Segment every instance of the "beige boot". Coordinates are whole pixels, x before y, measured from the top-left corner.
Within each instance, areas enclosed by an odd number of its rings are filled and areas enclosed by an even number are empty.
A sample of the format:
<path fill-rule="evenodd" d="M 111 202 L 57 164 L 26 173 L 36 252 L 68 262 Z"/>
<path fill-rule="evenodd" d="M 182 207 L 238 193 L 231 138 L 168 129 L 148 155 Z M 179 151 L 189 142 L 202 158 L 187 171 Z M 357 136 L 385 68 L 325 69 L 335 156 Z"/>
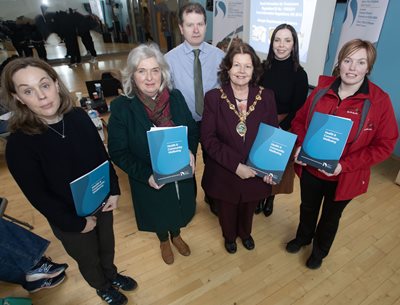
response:
<path fill-rule="evenodd" d="M 177 249 L 180 254 L 184 256 L 189 256 L 191 253 L 189 246 L 184 242 L 180 235 L 176 237 L 174 237 L 172 238 L 172 242 L 173 244 Z"/>
<path fill-rule="evenodd" d="M 171 264 L 174 262 L 174 257 L 169 240 L 165 241 L 160 243 L 161 254 L 162 258 L 166 264 L 170 265 Z"/>

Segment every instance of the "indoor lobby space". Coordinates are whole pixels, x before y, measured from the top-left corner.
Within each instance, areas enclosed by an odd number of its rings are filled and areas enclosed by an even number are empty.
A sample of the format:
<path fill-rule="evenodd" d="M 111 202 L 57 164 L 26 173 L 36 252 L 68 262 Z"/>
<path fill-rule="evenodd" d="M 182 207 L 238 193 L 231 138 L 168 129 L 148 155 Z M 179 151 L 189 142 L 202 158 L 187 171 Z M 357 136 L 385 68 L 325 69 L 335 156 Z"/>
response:
<path fill-rule="evenodd" d="M 254 216 L 252 233 L 255 243 L 255 250 L 247 251 L 238 238 L 237 253 L 231 254 L 226 251 L 218 217 L 211 212 L 201 185 L 204 166 L 201 149 L 199 145 L 195 175 L 197 186 L 196 214 L 187 227 L 182 229 L 182 236 L 191 248 L 191 256 L 181 256 L 174 247 L 175 262 L 168 266 L 161 257 L 159 240 L 154 233 L 139 231 L 135 219 L 128 175 L 115 165 L 121 190 L 118 207 L 114 212 L 115 264 L 121 274 L 133 277 L 138 283 L 137 290 L 124 292 L 131 305 L 400 305 L 400 186 L 399 157 L 393 156 L 372 168 L 368 192 L 352 200 L 343 214 L 335 241 L 328 256 L 318 271 L 306 268 L 305 263 L 311 252 L 311 246 L 304 247 L 296 255 L 285 251 L 286 243 L 294 238 L 299 221 L 300 189 L 298 176 L 294 182 L 294 192 L 290 194 L 280 194 L 276 196 L 273 214 L 266 218 L 263 213 Z M 32 232 L 50 241 L 46 254 L 56 263 L 68 263 L 65 280 L 56 287 L 29 294 L 22 286 L 0 281 L 0 299 L 9 296 L 31 298 L 34 305 L 101 305 L 106 304 L 87 283 L 82 276 L 75 261 L 67 254 L 61 243 L 54 235 L 45 217 L 29 203 L 8 170 L 5 158 L 6 136 L 1 136 L 0 141 L 0 197 L 6 198 L 8 202 L 4 214 L 33 227 Z M 84 98 L 90 96 L 85 81 L 98 80 L 103 72 L 117 72 L 125 67 L 128 54 L 137 44 L 133 38 L 126 42 L 105 42 L 101 33 L 92 31 L 97 57 L 92 59 L 79 38 L 82 60 L 76 67 L 70 67 L 65 45 L 59 38 L 51 36 L 46 41 L 47 60 L 55 69 L 75 99 L 79 91 Z M 9 42 L 3 41 L 0 45 L 0 63 L 15 53 Z M 159 27 L 159 41 L 163 52 L 167 51 L 167 43 Z M 175 28 L 175 46 L 181 42 L 180 32 Z M 100 115 L 107 122 L 110 112 Z M 106 98 L 109 105 L 117 96 Z M 161 1 L 142 1 L 145 5 Z M 389 40 L 394 41 L 392 33 Z M 139 3 L 133 0 L 128 3 Z"/>
<path fill-rule="evenodd" d="M 122 193 L 118 208 L 114 213 L 114 225 L 116 241 L 116 264 L 122 273 L 134 277 L 140 286 L 135 291 L 126 293 L 130 304 L 146 305 L 189 304 L 193 305 L 272 304 L 318 305 L 325 304 L 367 305 L 400 304 L 400 231 L 399 186 L 394 183 L 398 171 L 396 159 L 390 159 L 373 168 L 369 191 L 353 200 L 342 217 L 339 233 L 329 256 L 318 271 L 307 269 L 304 264 L 310 252 L 310 246 L 296 255 L 285 252 L 285 244 L 294 237 L 299 215 L 299 179 L 295 179 L 295 190 L 291 195 L 277 195 L 273 216 L 266 218 L 262 213 L 254 217 L 253 231 L 256 247 L 253 251 L 248 251 L 239 243 L 237 254 L 231 255 L 225 251 L 217 217 L 212 214 L 204 200 L 204 194 L 200 184 L 203 167 L 199 148 L 196 172 L 198 189 L 196 215 L 182 234 L 192 249 L 192 253 L 188 258 L 175 253 L 175 264 L 167 265 L 161 260 L 159 242 L 154 234 L 138 231 L 135 221 L 127 175 L 117 168 Z M 75 262 L 68 256 L 58 240 L 54 236 L 46 220 L 26 199 L 8 171 L 4 154 L 5 140 L 0 142 L 0 196 L 8 199 L 6 214 L 34 226 L 33 232 L 51 241 L 47 253 L 54 261 L 68 263 L 66 280 L 59 286 L 30 294 L 18 285 L 0 282 L 0 297 L 11 296 L 30 297 L 36 305 L 99 305 L 104 303 L 82 278 Z M 128 51 L 135 45 L 125 46 L 115 54 L 100 54 L 94 64 L 84 58 L 78 67 L 70 69 L 67 62 L 52 63 L 72 94 L 79 91 L 86 95 L 85 80 L 91 80 L 99 70 L 120 69 L 124 67 Z"/>

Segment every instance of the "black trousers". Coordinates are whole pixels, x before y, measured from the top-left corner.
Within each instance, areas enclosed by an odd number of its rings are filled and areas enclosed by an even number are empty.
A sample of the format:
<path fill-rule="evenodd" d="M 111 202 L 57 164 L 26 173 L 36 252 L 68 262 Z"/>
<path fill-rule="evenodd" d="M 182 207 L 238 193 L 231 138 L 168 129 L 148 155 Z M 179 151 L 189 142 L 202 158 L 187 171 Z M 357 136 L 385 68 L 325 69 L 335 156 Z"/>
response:
<path fill-rule="evenodd" d="M 161 243 L 167 241 L 171 236 L 171 239 L 180 235 L 180 229 L 179 229 L 175 231 L 157 232 L 156 233 L 156 234 Z"/>
<path fill-rule="evenodd" d="M 329 181 L 320 179 L 312 175 L 304 168 L 302 174 L 300 181 L 301 191 L 300 220 L 297 231 L 296 238 L 301 244 L 309 244 L 313 240 L 313 247 L 312 254 L 321 259 L 327 256 L 335 238 L 338 228 L 340 219 L 343 211 L 347 205 L 352 200 L 335 201 L 334 197 L 337 185 L 337 181 Z M 319 216 L 322 205 L 321 215 Z"/>
<path fill-rule="evenodd" d="M 218 214 L 218 203 L 205 192 L 205 190 L 204 189 L 205 197 L 205 202 L 210 205 L 211 212 L 212 210 L 214 214 Z M 203 164 L 205 164 L 207 160 L 207 155 L 200 142 L 200 144 L 202 148 L 202 152 Z M 201 131 L 201 121 L 196 121 L 197 124 L 199 132 Z M 195 188 L 195 192 L 197 198 L 197 186 L 195 176 L 194 175 Z"/>
<path fill-rule="evenodd" d="M 52 225 L 50 225 L 55 235 L 62 243 L 66 251 L 78 264 L 79 269 L 82 275 L 91 287 L 101 290 L 107 289 L 111 286 L 111 282 L 117 277 L 117 269 L 114 263 L 114 249 L 115 243 L 113 229 L 113 216 L 112 212 L 101 212 L 96 214 L 97 218 L 97 224 L 94 230 L 87 233 L 64 232 Z"/>
<path fill-rule="evenodd" d="M 225 241 L 230 242 L 234 242 L 238 236 L 243 240 L 249 238 L 251 234 L 254 212 L 259 201 L 247 202 L 241 202 L 237 204 L 220 200 L 215 200 L 219 208 L 218 213 L 219 221 Z"/>
<path fill-rule="evenodd" d="M 77 37 L 78 36 L 74 33 L 68 33 L 64 38 L 65 43 L 67 51 L 67 54 L 71 56 L 70 60 L 70 64 L 79 63 L 81 62 L 81 58 L 78 40 Z"/>
<path fill-rule="evenodd" d="M 92 56 L 96 57 L 97 55 L 92 37 L 90 33 L 90 31 L 86 31 L 79 34 L 81 38 L 82 42 L 87 50 L 91 55 Z"/>

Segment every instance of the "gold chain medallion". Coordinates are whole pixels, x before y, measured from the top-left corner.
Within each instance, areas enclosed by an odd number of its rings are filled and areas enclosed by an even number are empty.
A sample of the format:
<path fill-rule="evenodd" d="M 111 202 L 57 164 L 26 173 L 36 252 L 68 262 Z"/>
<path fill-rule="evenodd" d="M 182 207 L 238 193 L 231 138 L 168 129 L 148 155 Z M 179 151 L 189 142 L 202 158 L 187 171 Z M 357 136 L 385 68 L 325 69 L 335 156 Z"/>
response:
<path fill-rule="evenodd" d="M 235 105 L 230 102 L 222 88 L 220 88 L 221 95 L 221 99 L 225 100 L 226 101 L 228 105 L 230 110 L 231 110 L 237 115 L 239 119 L 239 123 L 236 126 L 236 132 L 242 137 L 244 137 L 247 131 L 246 120 L 250 113 L 254 111 L 257 104 L 261 99 L 261 95 L 264 88 L 263 87 L 259 87 L 259 91 L 255 98 L 255 99 L 251 106 L 249 106 L 249 110 L 245 113 L 239 113 L 236 109 Z"/>

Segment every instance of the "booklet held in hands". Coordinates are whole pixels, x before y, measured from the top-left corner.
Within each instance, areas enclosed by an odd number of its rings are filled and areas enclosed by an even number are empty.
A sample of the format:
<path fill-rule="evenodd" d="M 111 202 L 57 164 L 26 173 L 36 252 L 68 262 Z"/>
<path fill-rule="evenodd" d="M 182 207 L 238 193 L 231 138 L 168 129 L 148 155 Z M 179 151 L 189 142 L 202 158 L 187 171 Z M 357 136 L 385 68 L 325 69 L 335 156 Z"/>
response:
<path fill-rule="evenodd" d="M 94 169 L 71 182 L 70 186 L 76 210 L 78 215 L 84 217 L 95 214 L 99 210 L 102 208 L 110 193 L 110 188 L 109 161 L 106 161 Z"/>
<path fill-rule="evenodd" d="M 281 180 L 295 143 L 297 137 L 296 135 L 278 128 L 262 123 L 261 123 L 255 140 L 249 154 L 247 164 L 256 171 L 258 176 L 263 177 L 270 174 L 274 183 L 279 183 Z"/>
<path fill-rule="evenodd" d="M 147 131 L 147 136 L 154 178 L 155 182 L 159 185 L 189 178 L 193 176 L 192 169 L 190 165 L 190 156 L 188 144 L 187 127 L 185 126 L 177 126 L 175 127 L 154 127 Z"/>
<path fill-rule="evenodd" d="M 333 173 L 339 161 L 351 130 L 353 123 L 350 119 L 318 112 L 315 112 L 310 123 L 299 154 L 297 160 L 298 160 L 316 168 L 321 169 L 329 173 Z"/>

